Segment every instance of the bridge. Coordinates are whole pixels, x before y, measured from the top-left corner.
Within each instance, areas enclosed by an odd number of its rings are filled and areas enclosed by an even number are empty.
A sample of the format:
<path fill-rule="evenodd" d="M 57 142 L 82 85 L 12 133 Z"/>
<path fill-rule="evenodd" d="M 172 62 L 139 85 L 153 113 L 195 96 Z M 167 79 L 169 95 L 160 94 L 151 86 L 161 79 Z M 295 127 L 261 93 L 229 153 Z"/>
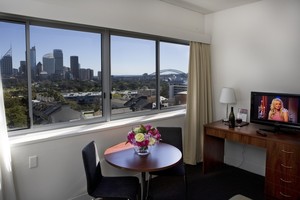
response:
<path fill-rule="evenodd" d="M 172 72 L 178 74 L 185 75 L 187 74 L 179 70 L 173 69 L 162 69 L 164 70 L 160 70 L 160 74 L 167 72 Z M 155 75 L 155 72 L 152 73 L 148 75 Z"/>

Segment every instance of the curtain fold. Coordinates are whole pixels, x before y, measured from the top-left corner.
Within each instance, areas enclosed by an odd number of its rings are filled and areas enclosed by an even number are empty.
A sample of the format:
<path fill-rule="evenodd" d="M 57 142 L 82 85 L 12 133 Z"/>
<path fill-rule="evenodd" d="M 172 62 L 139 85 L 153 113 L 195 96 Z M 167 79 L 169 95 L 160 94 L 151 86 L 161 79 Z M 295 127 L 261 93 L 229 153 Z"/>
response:
<path fill-rule="evenodd" d="M 16 200 L 17 198 L 16 196 L 14 183 L 12 169 L 11 164 L 11 160 L 10 147 L 8 135 L 7 130 L 4 102 L 4 95 L 2 86 L 2 82 L 1 73 L 0 74 L 0 200 Z"/>
<path fill-rule="evenodd" d="M 189 61 L 188 82 L 187 105 L 185 126 L 184 143 L 184 161 L 185 163 L 194 165 L 202 161 L 203 157 L 203 126 L 204 124 L 212 121 L 212 101 L 211 70 L 210 45 L 197 42 L 190 42 L 190 56 Z"/>

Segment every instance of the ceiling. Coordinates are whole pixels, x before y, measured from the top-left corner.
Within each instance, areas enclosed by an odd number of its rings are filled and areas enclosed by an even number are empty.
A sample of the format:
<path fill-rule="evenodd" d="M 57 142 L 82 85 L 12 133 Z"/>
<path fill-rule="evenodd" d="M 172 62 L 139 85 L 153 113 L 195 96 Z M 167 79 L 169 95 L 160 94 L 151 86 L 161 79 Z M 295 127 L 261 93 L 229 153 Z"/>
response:
<path fill-rule="evenodd" d="M 262 0 L 159 0 L 182 8 L 183 8 L 204 14 L 208 14 L 222 10 L 251 3 L 256 2 Z"/>

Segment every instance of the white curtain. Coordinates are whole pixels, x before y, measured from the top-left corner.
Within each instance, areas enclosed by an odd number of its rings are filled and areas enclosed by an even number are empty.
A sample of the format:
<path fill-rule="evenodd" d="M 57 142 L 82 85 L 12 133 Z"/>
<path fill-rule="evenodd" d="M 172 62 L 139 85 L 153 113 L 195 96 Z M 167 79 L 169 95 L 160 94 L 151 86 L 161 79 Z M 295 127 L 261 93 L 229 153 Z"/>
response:
<path fill-rule="evenodd" d="M 185 127 L 184 136 L 184 161 L 185 163 L 194 165 L 195 164 L 202 161 L 203 157 L 203 126 L 204 124 L 212 121 L 212 97 L 211 80 L 211 76 L 210 45 L 197 42 L 190 42 L 190 57 L 189 62 L 188 81 L 188 85 L 187 106 Z"/>
<path fill-rule="evenodd" d="M 2 83 L 1 72 L 0 74 L 0 200 L 17 200 L 16 196 L 14 183 L 12 170 L 11 161 L 10 147 L 9 142 L 7 130 L 5 113 L 4 100 L 4 96 L 3 92 Z"/>

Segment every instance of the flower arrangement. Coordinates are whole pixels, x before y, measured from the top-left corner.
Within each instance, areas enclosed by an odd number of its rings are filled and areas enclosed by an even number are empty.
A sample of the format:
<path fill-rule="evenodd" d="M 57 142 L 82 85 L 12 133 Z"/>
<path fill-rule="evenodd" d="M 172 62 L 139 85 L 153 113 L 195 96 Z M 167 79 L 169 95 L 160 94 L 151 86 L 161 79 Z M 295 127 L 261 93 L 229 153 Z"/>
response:
<path fill-rule="evenodd" d="M 140 152 L 141 150 L 141 155 L 143 151 L 145 154 L 149 153 L 148 151 L 148 147 L 154 145 L 160 141 L 161 136 L 158 130 L 154 127 L 150 125 L 140 125 L 140 126 L 133 129 L 129 132 L 128 131 L 127 140 L 126 144 L 128 142 L 135 146 Z"/>

